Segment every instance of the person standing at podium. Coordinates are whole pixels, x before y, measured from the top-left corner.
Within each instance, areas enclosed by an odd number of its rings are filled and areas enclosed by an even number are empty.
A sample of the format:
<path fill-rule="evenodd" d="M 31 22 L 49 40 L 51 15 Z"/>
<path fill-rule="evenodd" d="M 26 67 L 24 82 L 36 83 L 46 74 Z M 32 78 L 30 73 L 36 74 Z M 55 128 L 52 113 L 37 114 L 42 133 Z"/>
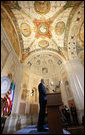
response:
<path fill-rule="evenodd" d="M 41 83 L 38 85 L 39 97 L 39 103 L 40 107 L 39 114 L 37 127 L 37 131 L 40 131 L 38 132 L 42 131 L 46 130 L 44 128 L 44 123 L 45 113 L 47 101 L 47 94 L 46 96 L 47 92 L 47 91 L 45 87 L 45 80 L 43 79 L 41 79 Z"/>

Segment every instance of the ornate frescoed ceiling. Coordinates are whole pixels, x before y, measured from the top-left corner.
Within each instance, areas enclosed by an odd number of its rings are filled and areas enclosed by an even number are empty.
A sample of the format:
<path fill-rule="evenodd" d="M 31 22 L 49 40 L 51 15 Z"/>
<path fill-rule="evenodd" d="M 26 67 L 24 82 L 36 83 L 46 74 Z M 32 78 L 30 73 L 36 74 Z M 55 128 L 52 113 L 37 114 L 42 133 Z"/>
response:
<path fill-rule="evenodd" d="M 26 61 L 25 61 L 27 64 L 26 69 L 29 69 L 28 72 L 31 71 L 31 73 L 36 73 L 38 75 L 46 77 L 55 76 L 57 75 L 57 77 L 62 69 L 62 66 L 63 62 L 60 57 L 56 55 L 56 54 L 51 52 L 51 53 L 47 51 L 48 52 L 43 51 L 40 53 L 36 53 L 36 55 L 34 54 L 30 55 Z"/>
<path fill-rule="evenodd" d="M 47 54 L 47 51 L 55 52 L 56 54 L 60 55 L 61 59 L 63 59 L 66 61 L 70 59 L 81 59 L 84 52 L 84 1 L 6 1 L 2 2 L 2 6 L 6 11 L 8 13 L 16 28 L 17 34 L 17 36 L 20 42 L 22 58 L 21 56 L 21 62 L 26 64 L 30 62 L 29 61 L 28 57 L 33 53 L 40 52 L 40 54 L 43 49 Z M 37 61 L 41 63 L 43 63 L 43 59 L 48 58 L 49 61 L 50 57 L 50 56 L 46 54 L 45 58 L 44 55 L 36 61 L 34 60 L 35 65 L 37 65 Z M 15 46 L 16 50 L 17 50 L 17 45 Z M 3 12 L 2 14 L 2 18 L 3 16 Z M 36 58 L 37 60 L 37 56 L 36 54 Z M 3 26 L 3 21 L 2 24 Z M 41 67 L 44 68 L 46 67 Z"/>

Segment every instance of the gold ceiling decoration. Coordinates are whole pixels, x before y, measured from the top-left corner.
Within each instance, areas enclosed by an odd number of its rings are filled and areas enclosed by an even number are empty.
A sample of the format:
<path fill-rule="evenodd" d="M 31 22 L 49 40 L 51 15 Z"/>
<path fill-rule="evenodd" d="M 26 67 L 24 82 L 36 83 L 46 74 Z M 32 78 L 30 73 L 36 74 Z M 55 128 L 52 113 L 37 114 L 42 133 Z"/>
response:
<path fill-rule="evenodd" d="M 20 50 L 21 52 L 20 47 L 20 42 L 19 42 L 17 33 L 12 20 L 9 16 L 9 15 L 3 7 L 1 9 L 1 22 L 6 32 L 7 36 L 8 36 L 13 47 L 18 57 L 20 57 L 20 52 L 21 54 Z"/>
<path fill-rule="evenodd" d="M 65 23 L 62 21 L 61 21 L 57 23 L 55 27 L 55 33 L 58 35 L 62 35 L 64 31 L 65 27 Z"/>
<path fill-rule="evenodd" d="M 83 22 L 80 29 L 79 36 L 80 39 L 83 43 L 84 41 L 84 22 Z"/>
<path fill-rule="evenodd" d="M 28 53 L 24 53 L 24 51 L 22 54 L 22 58 L 20 62 L 23 63 L 26 58 L 28 57 Z"/>
<path fill-rule="evenodd" d="M 39 28 L 40 33 L 44 33 L 43 34 L 47 32 L 48 27 L 44 24 L 41 24 Z"/>
<path fill-rule="evenodd" d="M 45 14 L 49 12 L 50 8 L 50 1 L 35 1 L 34 6 L 36 12 L 40 14 Z"/>
<path fill-rule="evenodd" d="M 84 31 L 83 33 L 84 26 L 82 17 L 84 13 L 83 14 L 84 5 L 82 0 L 82 2 L 80 1 L 24 1 L 12 2 L 6 1 L 8 2 L 4 2 L 4 8 L 7 8 L 9 9 L 9 18 L 13 18 L 10 20 L 13 21 L 14 29 L 17 23 L 17 29 L 13 30 L 12 30 L 10 25 L 10 29 L 11 30 L 10 32 L 8 26 L 10 22 L 7 17 L 3 15 L 2 18 L 3 25 L 7 32 L 7 35 L 12 35 L 14 36 L 9 36 L 10 40 L 12 43 L 14 47 L 16 53 L 19 55 L 19 50 L 21 51 L 22 55 L 22 62 L 25 62 L 25 60 L 30 55 L 35 52 L 37 53 L 39 50 L 40 54 L 43 50 L 47 53 L 48 51 L 53 52 L 54 52 L 66 60 L 68 60 L 72 55 L 72 58 L 75 57 L 76 51 L 76 50 L 72 48 L 75 48 L 76 47 L 76 43 L 73 43 L 77 40 L 79 40 L 79 45 L 82 46 L 84 45 Z M 21 46 L 23 43 L 24 48 L 19 47 L 19 45 L 17 48 L 18 42 L 18 37 L 14 37 L 16 36 L 15 32 L 19 33 L 19 41 Z M 75 23 L 75 29 L 71 30 L 74 26 Z M 4 10 L 7 10 L 8 13 L 8 10 L 6 9 Z M 14 43 L 16 42 L 17 44 Z M 69 48 L 69 53 L 68 51 Z M 20 5 L 20 9 L 19 7 Z M 74 25 L 73 23 L 74 21 Z M 74 34 L 75 32 L 75 36 Z M 75 51 L 75 55 L 74 53 Z"/>
<path fill-rule="evenodd" d="M 36 19 L 33 21 L 36 26 L 37 30 L 36 31 L 36 38 L 42 37 L 42 36 L 50 38 L 52 37 L 50 30 L 50 26 L 52 22 L 52 21 L 43 20 L 45 21 L 41 20 L 38 20 Z"/>
<path fill-rule="evenodd" d="M 21 26 L 21 31 L 24 36 L 27 37 L 31 35 L 31 30 L 30 26 L 26 23 L 22 23 Z"/>
<path fill-rule="evenodd" d="M 49 42 L 45 40 L 41 40 L 38 45 L 41 47 L 48 47 L 49 46 Z"/>

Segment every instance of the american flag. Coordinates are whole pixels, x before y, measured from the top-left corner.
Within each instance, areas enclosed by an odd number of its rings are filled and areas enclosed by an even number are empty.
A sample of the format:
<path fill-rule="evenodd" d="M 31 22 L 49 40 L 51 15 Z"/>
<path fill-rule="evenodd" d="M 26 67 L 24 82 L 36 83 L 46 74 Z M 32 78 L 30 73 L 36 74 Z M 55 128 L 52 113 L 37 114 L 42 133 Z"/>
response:
<path fill-rule="evenodd" d="M 11 113 L 13 102 L 15 89 L 15 85 L 13 81 L 12 81 L 9 91 L 7 92 L 4 98 L 5 102 L 5 104 L 3 108 L 3 115 L 7 115 Z"/>

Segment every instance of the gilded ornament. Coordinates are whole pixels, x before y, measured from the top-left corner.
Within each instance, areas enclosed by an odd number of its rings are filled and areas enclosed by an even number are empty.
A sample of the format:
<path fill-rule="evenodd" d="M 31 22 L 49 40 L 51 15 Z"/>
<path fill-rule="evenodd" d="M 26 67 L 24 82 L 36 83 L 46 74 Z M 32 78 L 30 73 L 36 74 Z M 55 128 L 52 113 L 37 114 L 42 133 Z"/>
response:
<path fill-rule="evenodd" d="M 50 8 L 50 1 L 35 1 L 34 6 L 36 12 L 40 14 L 45 14 L 49 12 Z"/>
<path fill-rule="evenodd" d="M 42 37 L 46 37 L 51 38 L 52 36 L 50 30 L 50 26 L 52 22 L 53 21 L 43 20 L 45 21 L 35 19 L 34 21 L 33 21 L 35 25 L 37 30 L 36 31 L 36 36 L 35 34 L 36 38 Z"/>
<path fill-rule="evenodd" d="M 30 36 L 31 32 L 30 26 L 26 23 L 22 23 L 21 26 L 21 30 L 22 34 L 26 37 Z"/>
<path fill-rule="evenodd" d="M 45 47 L 49 46 L 49 42 L 45 40 L 41 40 L 39 43 L 40 48 L 41 47 Z"/>
<path fill-rule="evenodd" d="M 39 28 L 40 33 L 44 33 L 43 34 L 47 32 L 48 26 L 44 25 L 46 24 L 41 24 Z"/>
<path fill-rule="evenodd" d="M 65 27 L 65 24 L 62 20 L 61 22 L 58 22 L 55 27 L 55 33 L 58 35 L 62 35 L 64 31 Z"/>
<path fill-rule="evenodd" d="M 79 34 L 79 37 L 82 42 L 84 42 L 84 23 L 82 23 Z"/>

